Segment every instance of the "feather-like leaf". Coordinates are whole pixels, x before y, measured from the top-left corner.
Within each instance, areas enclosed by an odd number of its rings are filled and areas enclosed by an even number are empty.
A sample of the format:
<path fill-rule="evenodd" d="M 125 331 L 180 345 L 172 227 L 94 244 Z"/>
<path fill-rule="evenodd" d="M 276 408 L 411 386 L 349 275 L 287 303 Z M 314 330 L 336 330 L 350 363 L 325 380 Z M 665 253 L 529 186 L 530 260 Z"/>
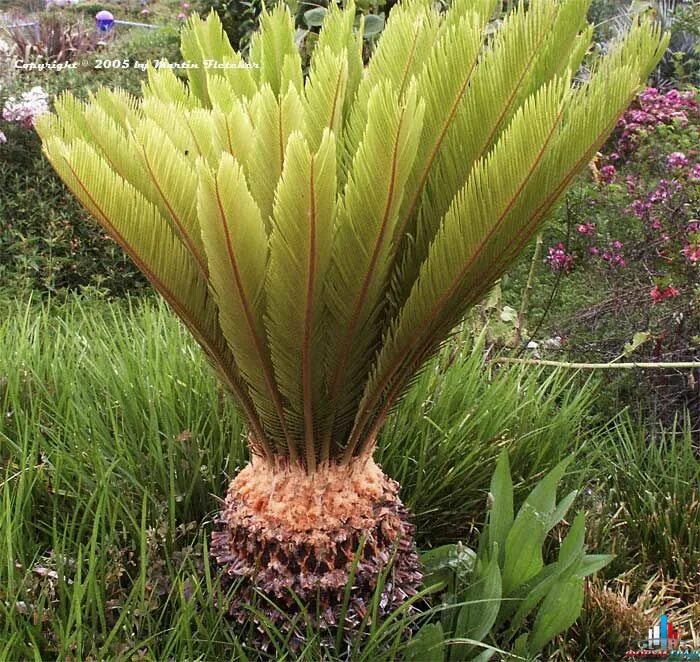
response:
<path fill-rule="evenodd" d="M 315 422 L 323 419 L 322 413 L 326 404 L 324 394 L 323 352 L 325 347 L 323 293 L 330 256 L 336 192 L 335 163 L 336 144 L 333 134 L 325 130 L 318 151 L 313 154 L 301 133 L 293 133 L 289 140 L 283 173 L 276 195 L 270 244 L 270 259 L 266 287 L 268 293 L 266 322 L 277 383 L 289 404 L 289 420 L 297 431 L 303 431 L 307 466 L 312 470 L 316 466 L 317 456 L 316 440 L 318 436 Z"/>
<path fill-rule="evenodd" d="M 211 286 L 218 307 L 220 326 L 238 366 L 249 387 L 251 397 L 265 427 L 272 437 L 288 444 L 289 453 L 294 456 L 296 449 L 289 441 L 282 402 L 274 377 L 264 325 L 265 295 L 264 291 L 268 254 L 268 238 L 260 212 L 248 189 L 243 168 L 227 153 L 221 159 L 217 171 L 211 170 L 201 159 L 198 163 L 199 185 L 197 199 L 203 241 L 208 260 Z"/>
<path fill-rule="evenodd" d="M 272 449 L 260 423 L 240 374 L 218 326 L 216 309 L 208 293 L 206 281 L 202 277 L 194 260 L 176 237 L 156 207 L 131 185 L 116 174 L 89 142 L 79 139 L 68 145 L 56 137 L 45 134 L 47 125 L 40 120 L 37 126 L 44 139 L 44 153 L 69 189 L 104 229 L 125 251 L 180 318 L 204 349 L 250 421 L 257 441 L 271 458 Z"/>
<path fill-rule="evenodd" d="M 265 84 L 251 101 L 250 114 L 254 129 L 254 138 L 251 153 L 247 161 L 247 172 L 251 187 L 251 191 L 260 210 L 266 226 L 269 231 L 275 191 L 282 172 L 287 141 L 292 131 L 304 131 L 304 113 L 302 101 L 295 87 L 290 87 L 286 94 L 280 100 L 275 96 L 270 86 Z"/>
<path fill-rule="evenodd" d="M 360 392 L 367 364 L 366 356 L 373 351 L 377 338 L 377 315 L 385 302 L 384 288 L 387 276 L 387 258 L 406 183 L 415 158 L 421 131 L 424 105 L 418 98 L 415 83 L 410 86 L 401 102 L 393 85 L 387 81 L 373 89 L 368 106 L 369 110 L 367 127 L 351 168 L 338 213 L 337 229 L 334 240 L 327 294 L 331 328 L 328 358 L 331 402 L 337 405 L 337 417 L 342 426 Z M 328 444 L 326 440 L 322 460 L 328 451 Z"/>
<path fill-rule="evenodd" d="M 254 34 L 251 40 L 250 51 L 250 62 L 258 67 L 256 73 L 260 86 L 269 85 L 274 95 L 284 94 L 287 85 L 292 82 L 298 91 L 302 88 L 301 65 L 301 60 L 295 41 L 295 32 L 292 17 L 283 5 L 279 4 L 269 13 L 265 8 L 260 17 L 260 31 Z M 292 81 L 283 77 L 283 71 L 294 76 Z"/>

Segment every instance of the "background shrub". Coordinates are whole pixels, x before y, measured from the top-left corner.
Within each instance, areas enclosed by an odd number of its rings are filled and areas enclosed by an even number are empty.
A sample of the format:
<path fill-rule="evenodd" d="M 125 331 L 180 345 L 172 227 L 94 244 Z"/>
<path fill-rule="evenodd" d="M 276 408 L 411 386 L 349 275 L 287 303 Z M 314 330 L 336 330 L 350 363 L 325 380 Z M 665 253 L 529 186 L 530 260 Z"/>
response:
<path fill-rule="evenodd" d="M 0 281 L 7 290 L 32 290 L 47 292 L 91 286 L 113 295 L 140 291 L 146 282 L 118 246 L 101 231 L 69 194 L 41 154 L 39 140 L 34 133 L 15 124 L 5 123 L 7 143 L 0 145 L 2 164 L 0 168 Z"/>

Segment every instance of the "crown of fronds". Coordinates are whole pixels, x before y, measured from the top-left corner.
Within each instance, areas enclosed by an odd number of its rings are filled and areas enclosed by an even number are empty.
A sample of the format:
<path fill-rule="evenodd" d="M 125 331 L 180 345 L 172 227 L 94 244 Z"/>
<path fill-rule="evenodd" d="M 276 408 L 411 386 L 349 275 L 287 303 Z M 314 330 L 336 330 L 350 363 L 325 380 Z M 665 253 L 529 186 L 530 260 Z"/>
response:
<path fill-rule="evenodd" d="M 48 158 L 70 190 L 131 257 L 201 345 L 248 420 L 257 451 L 270 460 L 282 455 L 313 470 L 321 461 L 345 461 L 372 448 L 379 427 L 408 384 L 463 316 L 512 262 L 575 176 L 596 152 L 664 50 L 665 38 L 653 26 L 639 21 L 582 82 L 573 80 L 593 36 L 585 18 L 589 0 L 530 0 L 497 24 L 491 21 L 495 0 L 456 0 L 441 14 L 426 0 L 411 0 L 395 7 L 368 66 L 362 67 L 362 28 L 354 28 L 355 7 L 330 8 L 304 76 L 292 18 L 283 6 L 263 15 L 247 61 L 231 48 L 216 15 L 191 19 L 182 33 L 182 55 L 191 66 L 185 83 L 168 68 L 150 69 L 141 100 L 120 91 L 99 90 L 85 103 L 65 94 L 37 125 Z"/>

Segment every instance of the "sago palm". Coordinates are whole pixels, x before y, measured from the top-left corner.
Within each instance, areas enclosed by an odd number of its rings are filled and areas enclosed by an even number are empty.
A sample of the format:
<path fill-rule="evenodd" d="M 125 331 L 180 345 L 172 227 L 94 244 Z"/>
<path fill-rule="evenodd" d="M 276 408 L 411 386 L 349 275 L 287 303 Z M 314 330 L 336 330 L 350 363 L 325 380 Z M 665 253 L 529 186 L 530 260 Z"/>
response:
<path fill-rule="evenodd" d="M 575 78 L 593 34 L 585 19 L 589 0 L 532 0 L 494 22 L 495 0 L 455 0 L 443 14 L 427 0 L 410 0 L 395 7 L 367 67 L 362 62 L 362 28 L 354 27 L 355 7 L 329 9 L 305 76 L 289 12 L 281 6 L 263 15 L 246 63 L 230 46 L 215 15 L 192 19 L 182 32 L 182 54 L 188 65 L 185 82 L 167 68 L 150 69 L 141 100 L 119 91 L 99 90 L 85 103 L 65 94 L 38 124 L 46 155 L 69 189 L 136 263 L 201 345 L 248 423 L 251 461 L 230 484 L 211 549 L 224 577 L 242 582 L 232 613 L 241 619 L 253 587 L 287 608 L 320 597 L 322 621 L 333 623 L 350 577 L 354 583 L 349 619 L 363 612 L 363 599 L 374 590 L 379 573 L 391 563 L 381 607 L 388 610 L 416 590 L 421 578 L 409 523 L 395 484 L 371 459 L 380 428 L 406 388 L 463 317 L 513 261 L 579 171 L 592 158 L 662 53 L 665 39 L 650 25 L 639 21 L 587 74 Z"/>

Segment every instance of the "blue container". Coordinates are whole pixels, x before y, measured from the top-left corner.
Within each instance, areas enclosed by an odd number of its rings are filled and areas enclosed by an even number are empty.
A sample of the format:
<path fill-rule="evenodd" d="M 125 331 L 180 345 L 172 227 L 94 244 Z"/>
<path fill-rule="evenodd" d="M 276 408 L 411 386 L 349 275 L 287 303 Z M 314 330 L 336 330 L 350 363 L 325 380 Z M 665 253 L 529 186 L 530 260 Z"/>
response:
<path fill-rule="evenodd" d="M 113 27 L 115 21 L 113 16 L 111 12 L 104 10 L 102 10 L 95 15 L 95 19 L 97 28 L 102 32 L 106 32 L 110 31 Z"/>

